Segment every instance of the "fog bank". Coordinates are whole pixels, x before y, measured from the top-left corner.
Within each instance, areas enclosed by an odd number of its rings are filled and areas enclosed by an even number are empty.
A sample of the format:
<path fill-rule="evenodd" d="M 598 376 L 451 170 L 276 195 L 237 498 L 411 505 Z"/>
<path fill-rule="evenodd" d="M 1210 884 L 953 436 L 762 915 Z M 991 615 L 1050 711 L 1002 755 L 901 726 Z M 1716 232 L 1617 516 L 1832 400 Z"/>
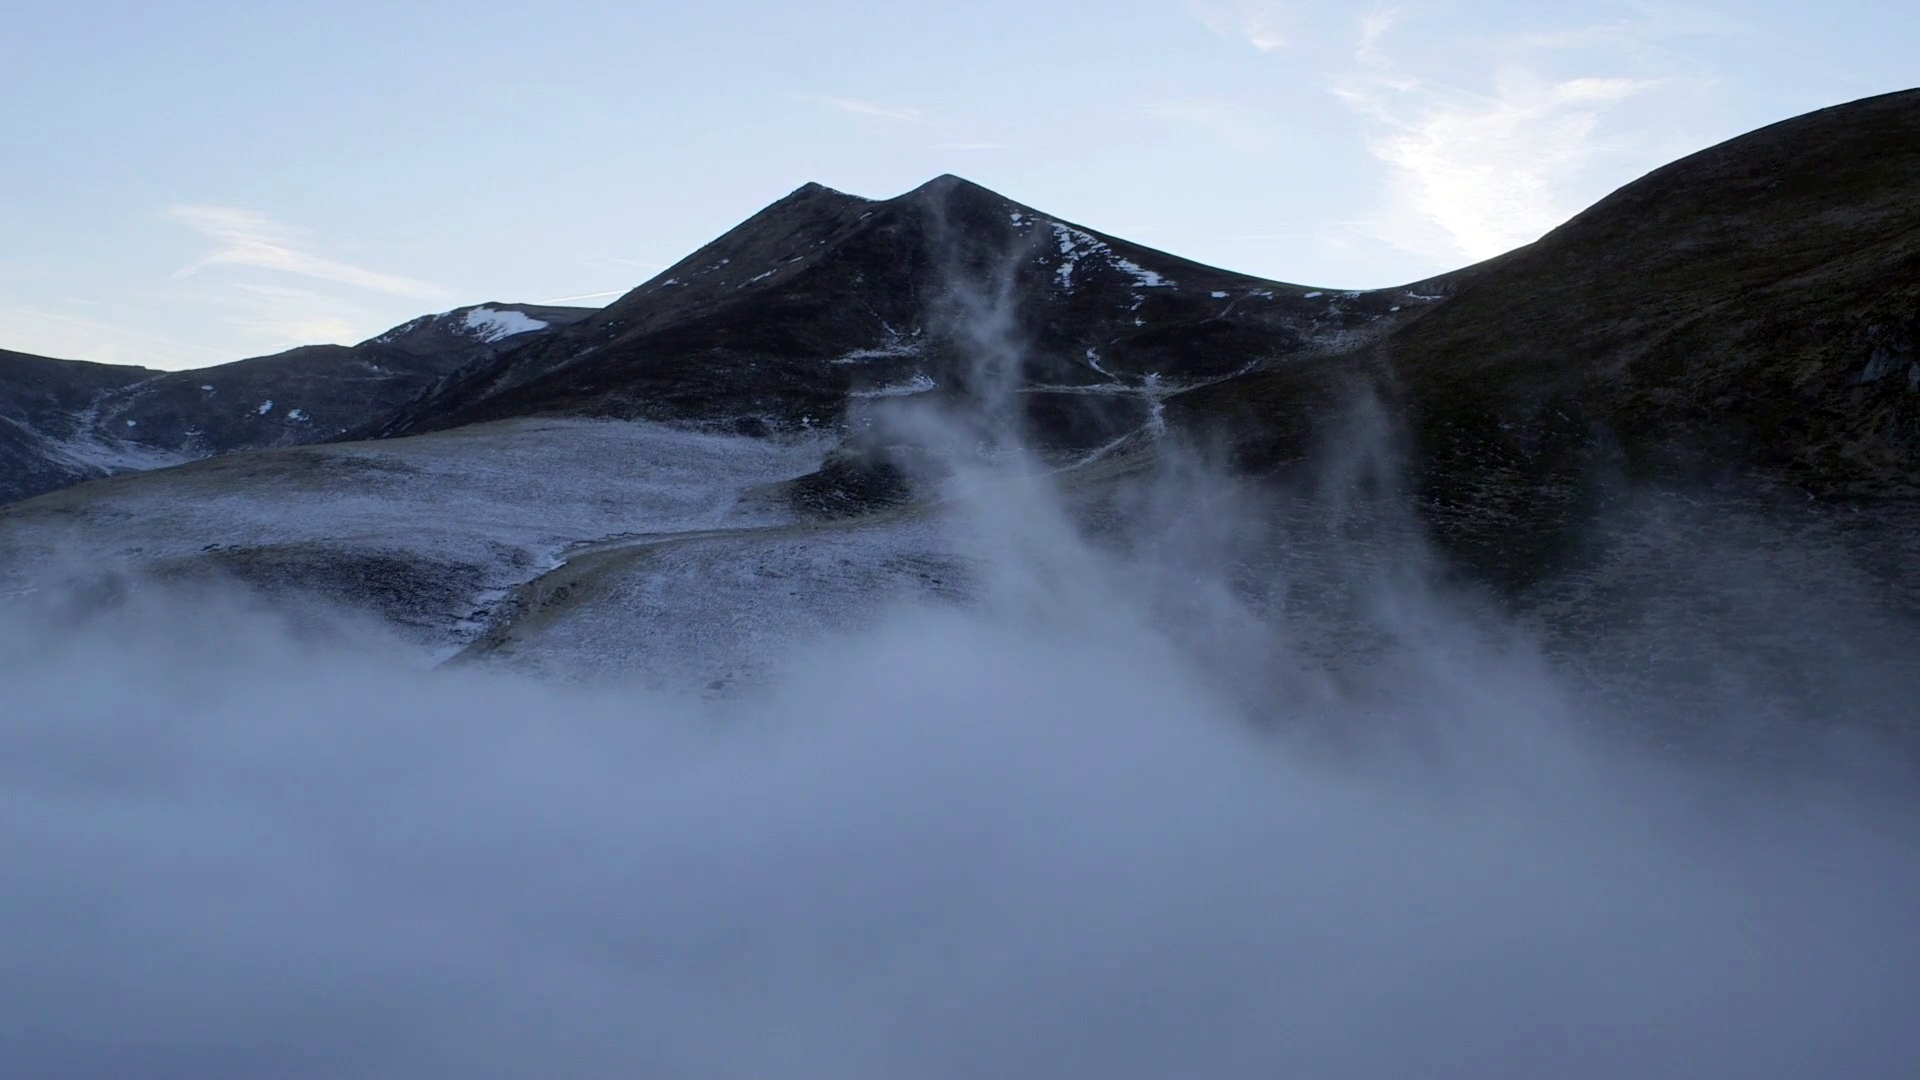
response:
<path fill-rule="evenodd" d="M 1764 781 L 1617 753 L 1583 734 L 1593 719 L 1517 636 L 1493 637 L 1419 588 L 1388 590 L 1377 609 L 1400 643 L 1358 676 L 1322 681 L 1263 664 L 1290 632 L 1255 619 L 1162 543 L 1115 556 L 1076 544 L 1063 514 L 1009 498 L 968 527 L 986 578 L 977 606 L 895 608 L 871 630 L 803 643 L 772 686 L 722 701 L 560 686 L 473 669 L 420 672 L 374 646 L 323 645 L 244 600 L 145 588 L 111 613 L 61 624 L 15 617 L 0 632 L 0 852 L 0 1057 L 13 1077 L 870 1077 L 1897 1076 L 1920 1060 L 1920 844 L 1911 807 L 1813 776 Z"/>

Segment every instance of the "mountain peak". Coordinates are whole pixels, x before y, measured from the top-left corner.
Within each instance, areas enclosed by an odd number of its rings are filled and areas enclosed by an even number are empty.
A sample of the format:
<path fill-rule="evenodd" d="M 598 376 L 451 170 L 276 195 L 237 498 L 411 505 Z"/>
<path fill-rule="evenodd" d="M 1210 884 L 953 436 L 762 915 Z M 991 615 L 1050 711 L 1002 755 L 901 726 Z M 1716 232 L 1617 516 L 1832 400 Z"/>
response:
<path fill-rule="evenodd" d="M 796 200 L 826 198 L 864 203 L 872 200 L 845 192 L 815 181 L 810 181 L 802 185 L 774 204 L 778 205 Z"/>
<path fill-rule="evenodd" d="M 953 174 L 942 174 L 891 201 L 910 204 L 947 203 L 958 197 L 978 201 L 989 201 L 997 204 L 1016 205 L 1011 199 L 979 184 Z"/>

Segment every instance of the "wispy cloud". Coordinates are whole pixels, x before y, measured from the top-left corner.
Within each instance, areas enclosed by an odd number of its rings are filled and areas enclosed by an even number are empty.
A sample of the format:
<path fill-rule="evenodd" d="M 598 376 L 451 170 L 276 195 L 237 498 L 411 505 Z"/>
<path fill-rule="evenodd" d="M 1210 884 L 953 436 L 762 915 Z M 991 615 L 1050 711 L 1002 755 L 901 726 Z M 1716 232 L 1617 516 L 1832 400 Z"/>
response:
<path fill-rule="evenodd" d="M 1660 79 L 1593 76 L 1551 79 L 1526 66 L 1523 53 L 1497 68 L 1489 91 L 1470 91 L 1421 79 L 1399 68 L 1382 46 L 1400 19 L 1392 9 L 1374 12 L 1361 20 L 1354 72 L 1334 92 L 1375 128 L 1367 147 L 1388 168 L 1388 204 L 1376 225 L 1383 240 L 1441 261 L 1485 258 L 1531 241 L 1567 218 L 1574 209 L 1567 196 L 1609 147 L 1599 136 L 1600 121 L 1609 110 L 1662 84 Z"/>
<path fill-rule="evenodd" d="M 213 249 L 176 273 L 175 277 L 188 277 L 214 266 L 241 266 L 274 271 L 411 299 L 438 299 L 448 295 L 445 289 L 414 279 L 367 269 L 325 257 L 311 250 L 310 233 L 252 210 L 210 205 L 175 206 L 166 211 L 169 218 L 191 228 L 214 243 Z"/>
<path fill-rule="evenodd" d="M 924 118 L 922 111 L 915 108 L 882 104 L 864 100 L 835 97 L 821 97 L 819 101 L 846 112 L 864 116 L 904 122 L 918 122 Z"/>
<path fill-rule="evenodd" d="M 226 306 L 230 309 L 219 321 L 240 331 L 248 340 L 260 342 L 273 349 L 323 342 L 347 343 L 367 336 L 373 314 L 347 298 L 304 288 L 259 282 L 241 282 L 232 286 L 238 296 Z"/>
<path fill-rule="evenodd" d="M 1240 40 L 1263 52 L 1273 51 L 1287 45 L 1289 40 L 1284 28 L 1287 21 L 1287 8 L 1270 0 L 1191 0 L 1189 8 L 1208 28 L 1220 36 Z"/>
<path fill-rule="evenodd" d="M 934 144 L 932 148 L 936 150 L 947 151 L 992 151 L 1012 149 L 1012 144 L 996 142 L 949 142 Z"/>
<path fill-rule="evenodd" d="M 1268 131 L 1257 113 L 1229 103 L 1198 99 L 1175 99 L 1147 104 L 1145 111 L 1150 118 L 1179 124 L 1208 132 L 1238 150 L 1253 151 L 1266 146 L 1269 141 Z"/>
<path fill-rule="evenodd" d="M 605 291 L 538 300 L 536 304 L 564 304 L 579 301 L 610 298 L 624 295 L 631 290 L 627 289 L 617 289 Z"/>
<path fill-rule="evenodd" d="M 8 349 L 53 357 L 174 369 L 214 363 L 237 358 L 208 347 L 190 344 L 94 319 L 37 309 L 18 307 L 0 307 L 0 338 Z"/>
<path fill-rule="evenodd" d="M 1314 227 L 1288 232 L 1272 232 L 1224 235 L 1211 238 L 1217 242 L 1257 242 L 1292 241 L 1317 238 L 1323 234 L 1325 226 L 1329 224 L 1344 225 L 1356 224 L 1352 222 L 1332 222 L 1330 223 L 1317 223 Z"/>
<path fill-rule="evenodd" d="M 1566 49 L 1609 47 L 1635 52 L 1648 51 L 1656 41 L 1690 37 L 1736 37 L 1754 32 L 1751 24 L 1723 13 L 1697 8 L 1657 4 L 1635 4 L 1633 15 L 1606 22 L 1525 33 L 1518 40 L 1521 45 L 1546 49 Z"/>

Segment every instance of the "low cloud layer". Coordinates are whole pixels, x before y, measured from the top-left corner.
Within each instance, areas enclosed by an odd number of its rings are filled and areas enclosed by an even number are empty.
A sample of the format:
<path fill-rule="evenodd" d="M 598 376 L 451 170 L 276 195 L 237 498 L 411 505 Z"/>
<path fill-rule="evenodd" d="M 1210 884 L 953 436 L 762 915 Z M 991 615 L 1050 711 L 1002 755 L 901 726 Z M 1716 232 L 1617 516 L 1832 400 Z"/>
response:
<path fill-rule="evenodd" d="M 1242 632 L 1164 546 L 1153 567 L 1066 545 L 1041 513 L 1012 502 L 977 523 L 1003 563 L 979 609 L 900 609 L 873 632 L 798 646 L 789 676 L 764 692 L 719 703 L 631 692 L 587 692 L 491 674 L 406 671 L 372 647 L 341 648 L 236 602 L 144 592 L 109 616 L 9 621 L 0 632 L 0 675 L 13 717 L 0 730 L 0 840 L 12 868 L 0 888 L 0 1056 L 15 1077 L 820 1077 L 1193 1076 L 1774 1077 L 1895 1075 L 1920 1052 L 1909 1009 L 1920 980 L 1920 852 L 1910 813 L 1817 781 L 1734 782 L 1629 760 L 1582 738 L 1580 705 L 1527 652 L 1492 646 L 1416 590 L 1396 597 L 1410 646 L 1346 687 L 1258 668 Z M 1186 633 L 1129 585 L 1158 575 L 1211 634 Z M 1251 712 L 1234 673 L 1266 687 Z"/>

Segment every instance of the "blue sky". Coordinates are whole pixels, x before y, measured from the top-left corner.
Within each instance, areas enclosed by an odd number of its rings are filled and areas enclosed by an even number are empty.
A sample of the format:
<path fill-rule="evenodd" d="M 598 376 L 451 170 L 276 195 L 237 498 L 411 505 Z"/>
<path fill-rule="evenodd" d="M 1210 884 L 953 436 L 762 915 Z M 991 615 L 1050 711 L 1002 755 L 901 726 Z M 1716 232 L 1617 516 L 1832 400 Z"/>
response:
<path fill-rule="evenodd" d="M 9 13 L 0 95 L 0 349 L 171 368 L 200 366 L 316 341 L 358 341 L 420 313 L 488 300 L 604 303 L 806 180 L 884 198 L 951 171 L 1053 214 L 1202 261 L 1282 280 L 1350 288 L 1403 283 L 1523 244 L 1620 184 L 1682 154 L 1800 112 L 1920 83 L 1920 6 L 1883 3 L 1474 3 L 1414 0 L 1376 6 L 1284 0 L 976 0 L 963 4 L 380 4 L 332 3 L 28 4 Z"/>

